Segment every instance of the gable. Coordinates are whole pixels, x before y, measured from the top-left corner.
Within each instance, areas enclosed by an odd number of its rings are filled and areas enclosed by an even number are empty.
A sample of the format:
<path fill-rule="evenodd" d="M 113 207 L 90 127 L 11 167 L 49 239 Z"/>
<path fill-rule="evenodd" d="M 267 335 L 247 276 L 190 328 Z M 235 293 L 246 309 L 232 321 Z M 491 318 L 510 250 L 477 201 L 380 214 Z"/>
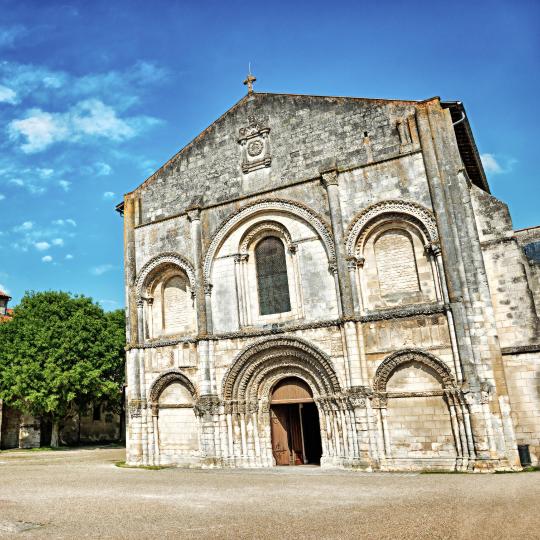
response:
<path fill-rule="evenodd" d="M 372 160 L 376 161 L 399 153 L 401 139 L 395 125 L 398 120 L 414 113 L 414 102 L 377 100 L 350 98 L 253 93 L 242 99 L 137 188 L 140 198 L 142 223 L 180 214 L 193 205 L 208 206 L 236 199 L 251 193 L 275 190 L 288 185 L 318 177 L 321 169 L 330 162 L 340 167 L 354 167 Z M 253 161 L 261 161 L 252 168 Z M 249 146 L 250 142 L 263 142 Z M 253 141 L 248 138 L 255 132 Z"/>

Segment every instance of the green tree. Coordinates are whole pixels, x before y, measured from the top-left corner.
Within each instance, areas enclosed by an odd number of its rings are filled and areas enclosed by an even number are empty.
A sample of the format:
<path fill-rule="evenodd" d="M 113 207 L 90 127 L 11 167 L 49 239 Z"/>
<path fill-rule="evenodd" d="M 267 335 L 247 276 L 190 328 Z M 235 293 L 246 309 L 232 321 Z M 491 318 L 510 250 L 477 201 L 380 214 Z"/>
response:
<path fill-rule="evenodd" d="M 51 446 L 58 446 L 59 422 L 68 415 L 85 409 L 90 402 L 106 400 L 112 406 L 119 406 L 124 375 L 125 320 L 123 310 L 106 312 L 89 298 L 64 292 L 49 291 L 45 292 L 27 292 L 14 311 L 13 320 L 0 325 L 0 397 L 11 406 L 37 417 L 49 417 L 52 423 Z"/>

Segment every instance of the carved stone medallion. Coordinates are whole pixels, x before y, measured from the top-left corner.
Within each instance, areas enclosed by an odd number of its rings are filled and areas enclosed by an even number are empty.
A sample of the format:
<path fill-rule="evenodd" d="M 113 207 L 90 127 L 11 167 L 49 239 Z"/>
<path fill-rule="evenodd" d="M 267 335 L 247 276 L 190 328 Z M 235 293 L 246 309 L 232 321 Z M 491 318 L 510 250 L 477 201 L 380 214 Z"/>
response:
<path fill-rule="evenodd" d="M 269 134 L 270 128 L 264 126 L 257 120 L 255 116 L 249 116 L 248 121 L 248 126 L 240 128 L 238 143 L 241 145 L 242 159 L 241 167 L 244 174 L 263 168 L 270 167 L 271 163 Z"/>

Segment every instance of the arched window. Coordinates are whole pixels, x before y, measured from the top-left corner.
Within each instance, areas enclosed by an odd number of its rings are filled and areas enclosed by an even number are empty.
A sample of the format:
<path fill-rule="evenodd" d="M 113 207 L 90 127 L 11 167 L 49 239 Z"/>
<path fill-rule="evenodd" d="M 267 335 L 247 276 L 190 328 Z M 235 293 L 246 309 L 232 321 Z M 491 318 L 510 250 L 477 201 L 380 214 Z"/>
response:
<path fill-rule="evenodd" d="M 170 278 L 165 284 L 163 288 L 163 326 L 166 331 L 171 332 L 183 330 L 189 323 L 190 305 L 190 293 L 187 281 L 183 276 L 177 275 Z"/>
<path fill-rule="evenodd" d="M 260 241 L 255 248 L 255 256 L 260 314 L 264 315 L 287 312 L 291 310 L 286 262 L 284 246 L 281 240 L 277 237 L 269 236 Z"/>

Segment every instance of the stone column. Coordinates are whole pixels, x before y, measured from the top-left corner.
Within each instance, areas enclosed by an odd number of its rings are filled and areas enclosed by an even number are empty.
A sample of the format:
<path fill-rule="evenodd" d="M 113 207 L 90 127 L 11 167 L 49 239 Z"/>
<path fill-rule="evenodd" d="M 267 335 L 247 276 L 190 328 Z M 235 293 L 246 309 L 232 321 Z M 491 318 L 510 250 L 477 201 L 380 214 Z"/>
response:
<path fill-rule="evenodd" d="M 359 315 L 361 314 L 361 309 L 360 294 L 357 287 L 357 276 L 358 260 L 355 256 L 347 258 L 347 264 L 349 272 L 349 278 L 350 280 L 354 314 Z"/>
<path fill-rule="evenodd" d="M 192 255 L 195 272 L 196 283 L 194 287 L 197 300 L 196 304 L 197 316 L 197 325 L 199 333 L 204 334 L 208 333 L 207 323 L 206 308 L 204 289 L 202 263 L 202 250 L 201 213 L 200 207 L 193 207 L 188 209 L 187 214 L 191 227 L 192 251 Z"/>
<path fill-rule="evenodd" d="M 213 334 L 212 310 L 211 297 L 211 293 L 213 286 L 211 283 L 204 283 L 204 301 L 206 308 L 206 334 Z"/>
<path fill-rule="evenodd" d="M 331 218 L 332 230 L 335 244 L 336 260 L 339 279 L 340 300 L 342 308 L 342 312 L 345 317 L 349 317 L 353 315 L 353 305 L 351 293 L 351 289 L 344 250 L 344 239 L 343 224 L 339 193 L 338 177 L 337 170 L 333 169 L 321 172 L 322 182 L 327 191 Z"/>

